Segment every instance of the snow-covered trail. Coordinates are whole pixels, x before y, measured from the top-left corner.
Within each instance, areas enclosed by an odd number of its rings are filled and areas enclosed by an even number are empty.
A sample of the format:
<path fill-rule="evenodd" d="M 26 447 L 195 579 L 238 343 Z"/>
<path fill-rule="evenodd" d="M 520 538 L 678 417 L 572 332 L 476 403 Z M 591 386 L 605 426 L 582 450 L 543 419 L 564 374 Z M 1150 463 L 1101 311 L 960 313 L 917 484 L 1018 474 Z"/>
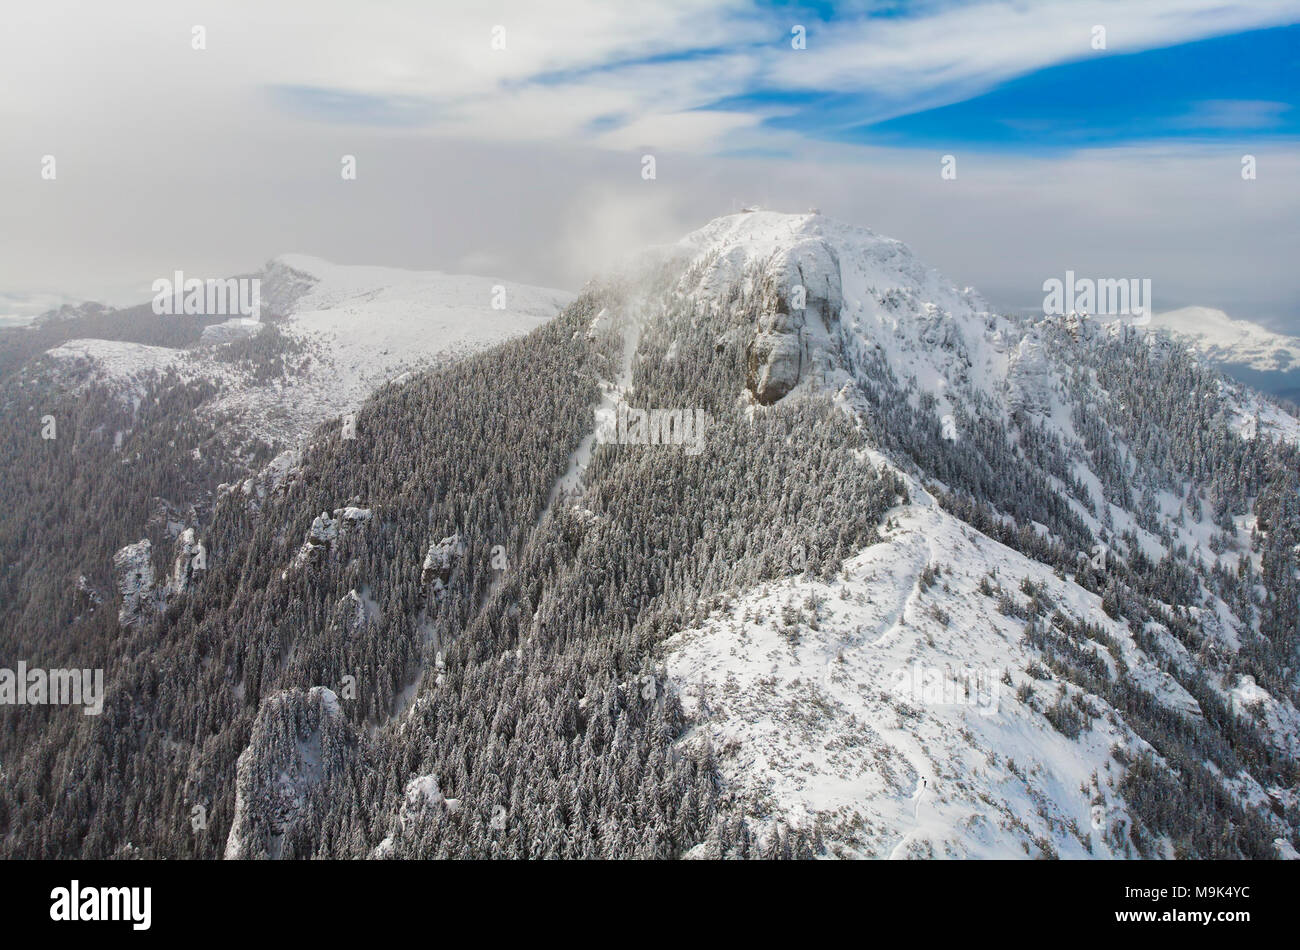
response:
<path fill-rule="evenodd" d="M 896 593 L 896 603 L 876 622 L 859 627 L 851 641 L 844 648 L 826 660 L 822 684 L 825 689 L 831 689 L 831 678 L 838 661 L 843 658 L 845 650 L 867 649 L 872 650 L 885 646 L 904 630 L 908 613 L 914 606 L 920 592 L 920 575 L 934 557 L 933 545 L 920 535 L 911 535 L 900 546 L 898 559 L 889 566 L 889 575 L 884 584 L 887 590 Z M 877 575 L 862 578 L 865 582 L 872 583 Z"/>
<path fill-rule="evenodd" d="M 1118 776 L 1123 770 L 1111 757 L 1114 745 L 1132 748 L 1136 738 L 1115 719 L 1104 715 L 1073 741 L 1053 728 L 1039 710 L 1052 699 L 1027 671 L 1036 656 L 1022 642 L 1024 621 L 999 611 L 999 595 L 986 592 L 985 577 L 1022 602 L 1021 579 L 1040 589 L 1069 617 L 1094 619 L 1119 640 L 1128 634 L 1109 618 L 1092 612 L 1099 598 L 956 520 L 918 492 L 914 501 L 889 513 L 894 524 L 881 540 L 848 559 L 840 576 L 828 582 L 801 577 L 769 583 L 742 594 L 738 603 L 664 642 L 666 665 L 689 717 L 699 717 L 685 741 L 712 743 L 728 786 L 738 794 L 781 807 L 769 818 L 800 826 L 816 819 L 838 841 L 833 852 L 846 857 L 1022 857 L 1043 853 L 1043 841 L 1062 857 L 1107 856 L 1096 836 L 1085 842 L 1090 820 L 1092 775 Z M 781 618 L 788 604 L 804 604 L 816 599 L 816 627 L 802 622 L 793 638 Z M 966 670 L 978 675 L 977 688 L 961 695 L 929 695 L 929 682 L 958 682 Z M 934 584 L 922 589 L 919 576 L 929 564 L 942 565 Z M 1040 700 L 1028 705 L 1016 693 L 1023 682 L 1040 692 Z"/>
<path fill-rule="evenodd" d="M 921 821 L 921 806 L 929 795 L 928 780 L 920 776 L 917 780 L 916 788 L 910 800 L 913 806 L 913 820 L 916 826 L 907 831 L 889 851 L 887 860 L 904 860 L 908 858 L 907 849 L 910 844 L 924 837 L 928 842 L 932 841 L 929 834 L 930 829 L 923 827 Z"/>
<path fill-rule="evenodd" d="M 906 577 L 911 583 L 893 585 L 893 590 L 902 592 L 897 607 L 887 614 L 877 629 L 881 631 L 871 643 L 870 647 L 882 647 L 905 625 L 908 612 L 914 607 L 921 592 L 920 578 L 924 570 L 934 559 L 933 543 L 919 535 L 913 535 L 909 540 L 906 551 L 899 551 L 900 559 L 905 565 L 902 570 L 895 572 L 895 578 Z"/>

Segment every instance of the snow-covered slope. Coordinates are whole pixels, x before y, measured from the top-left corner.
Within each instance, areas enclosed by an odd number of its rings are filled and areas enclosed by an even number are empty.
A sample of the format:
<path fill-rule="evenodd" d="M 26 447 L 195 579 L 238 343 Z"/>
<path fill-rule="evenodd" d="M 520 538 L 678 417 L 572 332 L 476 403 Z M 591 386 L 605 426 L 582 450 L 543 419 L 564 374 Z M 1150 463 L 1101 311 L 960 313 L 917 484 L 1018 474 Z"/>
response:
<path fill-rule="evenodd" d="M 91 339 L 75 339 L 49 350 L 47 355 L 61 364 L 92 367 L 98 376 L 118 383 L 126 395 L 139 396 L 149 376 L 160 375 L 188 363 L 186 351 L 173 348 L 120 341 Z"/>
<path fill-rule="evenodd" d="M 286 316 L 275 325 L 288 340 L 287 373 L 263 382 L 238 362 L 226 359 L 218 346 L 201 345 L 183 350 L 90 339 L 73 340 L 48 353 L 62 363 L 91 362 L 100 378 L 121 383 L 124 393 L 137 394 L 142 377 L 173 370 L 184 380 L 212 380 L 221 391 L 199 411 L 213 417 L 233 418 L 246 433 L 292 445 L 321 420 L 356 409 L 375 388 L 410 371 L 460 357 L 527 332 L 554 316 L 573 296 L 566 292 L 476 277 L 378 267 L 337 265 L 304 255 L 286 255 L 271 261 L 260 275 L 266 310 Z M 220 324 L 205 335 L 219 345 L 247 334 L 218 332 Z"/>
<path fill-rule="evenodd" d="M 297 299 L 284 331 L 309 345 L 325 364 L 309 374 L 312 394 L 331 406 L 331 413 L 355 407 L 377 386 L 405 372 L 445 359 L 456 358 L 522 334 L 554 316 L 572 297 L 570 293 L 484 278 L 361 266 L 342 267 L 299 254 L 278 258 L 269 269 L 285 268 L 312 281 L 310 289 Z"/>
<path fill-rule="evenodd" d="M 820 822 L 838 857 L 939 857 L 1110 856 L 1107 829 L 1126 820 L 1115 786 L 1122 772 L 1111 757 L 1111 745 L 1142 744 L 1109 709 L 1080 742 L 1059 733 L 1042 713 L 1065 696 L 1068 701 L 1080 691 L 1034 677 L 1038 656 L 1022 642 L 1023 620 L 998 612 L 999 588 L 1019 604 L 1027 601 L 1020 584 L 1035 584 L 1072 618 L 1099 623 L 1133 652 L 1126 630 L 1102 614 L 1097 598 L 928 505 L 903 509 L 887 539 L 851 558 L 835 582 L 795 578 L 752 591 L 701 627 L 685 631 L 665 643 L 670 672 L 699 723 L 688 743 L 712 742 L 726 777 L 773 820 L 796 826 Z M 1093 827 L 1094 799 L 1107 802 L 1105 823 Z"/>
<path fill-rule="evenodd" d="M 1153 750 L 1106 700 L 1052 674 L 1024 635 L 1026 617 L 1050 626 L 1062 619 L 1092 634 L 1083 644 L 1111 673 L 1121 661 L 1153 701 L 1185 716 L 1202 717 L 1197 700 L 1138 647 L 1126 624 L 1103 613 L 1099 596 L 974 530 L 927 501 L 894 511 L 895 527 L 882 542 L 857 553 L 831 583 L 802 576 L 746 592 L 702 625 L 679 633 L 663 644 L 670 675 L 696 725 L 685 743 L 711 745 L 729 782 L 763 826 L 819 827 L 837 857 L 1133 857 L 1126 830 L 1131 818 L 1119 785 L 1126 771 L 1115 750 L 1132 755 Z M 1267 802 L 1266 790 L 1244 772 L 1235 777 L 1248 801 Z M 1292 751 L 1300 751 L 1300 716 L 1283 704 Z M 1253 684 L 1247 678 L 1219 685 L 1224 699 Z M 1076 735 L 1061 715 L 1084 720 Z M 1169 638 L 1167 628 L 1153 622 L 1152 635 Z"/>
<path fill-rule="evenodd" d="M 1200 507 L 1201 486 L 1169 480 L 1168 460 L 1131 446 L 1112 420 L 1133 417 L 1164 427 L 1102 385 L 1094 366 L 1140 347 L 1153 367 L 1169 364 L 1175 348 L 1161 333 L 1071 316 L 1031 320 L 995 315 L 974 291 L 956 289 L 896 241 L 819 216 L 754 212 L 714 220 L 669 251 L 686 265 L 675 291 L 718 319 L 749 306 L 757 329 L 745 351 L 751 412 L 787 399 L 831 397 L 863 425 L 880 424 L 882 388 L 896 390 L 943 438 L 918 450 L 872 456 L 907 477 L 912 502 L 895 510 L 884 540 L 853 555 L 833 581 L 798 576 L 737 592 L 727 607 L 665 641 L 661 656 L 695 726 L 684 742 L 714 750 L 730 788 L 760 827 L 817 827 L 838 855 L 886 857 L 1135 856 L 1123 780 L 1135 756 L 1161 756 L 1142 736 L 1158 730 L 1141 710 L 1153 705 L 1204 729 L 1206 697 L 1236 709 L 1234 696 L 1248 695 L 1265 741 L 1286 756 L 1300 751 L 1300 716 L 1289 697 L 1263 696 L 1230 659 L 1258 621 L 1240 617 L 1202 581 L 1191 608 L 1149 601 L 1145 623 L 1104 608 L 1096 585 L 993 540 L 939 505 L 934 470 L 958 471 L 965 439 L 985 459 L 1003 438 L 1009 471 L 991 477 L 1018 481 L 1034 469 L 1068 509 L 1059 525 L 1078 524 L 1106 546 L 1076 555 L 1104 577 L 1120 561 L 1180 562 L 1201 573 L 1214 564 L 1261 566 L 1248 517 L 1231 523 Z M 1245 439 L 1269 437 L 1297 443 L 1298 421 L 1244 386 L 1222 380 L 1220 422 Z M 1242 807 L 1264 813 L 1293 794 L 1277 784 L 1266 788 L 1243 768 L 1229 775 L 1209 764 Z M 1005 527 L 1031 530 L 1051 546 L 1066 542 L 1045 525 L 999 513 L 996 494 L 979 493 Z M 1069 643 L 1074 660 L 1050 669 L 1044 663 L 1053 636 Z M 1117 592 L 1139 582 L 1121 566 L 1110 583 Z M 1188 623 L 1201 644 L 1195 658 L 1184 645 Z M 1292 853 L 1280 822 L 1275 852 Z M 1109 430 L 1109 450 L 1098 443 L 1097 422 Z M 718 340 L 720 350 L 745 338 L 734 332 Z M 1126 400 L 1145 395 L 1141 379 Z"/>

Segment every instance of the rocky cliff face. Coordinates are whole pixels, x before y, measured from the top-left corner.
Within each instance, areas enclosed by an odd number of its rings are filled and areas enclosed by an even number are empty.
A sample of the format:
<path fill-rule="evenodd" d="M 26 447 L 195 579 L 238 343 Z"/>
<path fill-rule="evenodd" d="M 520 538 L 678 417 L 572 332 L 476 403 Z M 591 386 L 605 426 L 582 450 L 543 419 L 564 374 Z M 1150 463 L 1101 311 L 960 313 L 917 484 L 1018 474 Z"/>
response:
<path fill-rule="evenodd" d="M 833 248 L 822 240 L 806 239 L 774 255 L 766 264 L 756 336 L 748 350 L 748 386 L 759 403 L 769 405 L 789 393 L 804 377 L 829 370 L 835 361 L 834 334 L 838 329 L 842 300 L 839 259 Z"/>
<path fill-rule="evenodd" d="M 836 390 L 854 378 L 863 365 L 879 357 L 916 375 L 919 385 L 937 397 L 939 414 L 949 413 L 957 400 L 971 398 L 975 389 L 995 399 L 1007 365 L 1006 346 L 999 351 L 992 343 L 992 335 L 1011 326 L 989 316 L 986 303 L 972 290 L 960 290 L 917 260 L 905 245 L 864 228 L 842 224 L 817 214 L 797 215 L 756 212 L 717 219 L 684 239 L 676 249 L 691 262 L 677 291 L 705 303 L 711 312 L 734 317 L 743 309 L 743 320 L 720 337 L 717 346 L 742 345 L 748 390 L 757 405 L 771 405 L 805 384 Z"/>
<path fill-rule="evenodd" d="M 118 578 L 119 590 L 122 600 L 119 610 L 119 623 L 124 626 L 135 623 L 149 615 L 153 607 L 155 575 L 152 559 L 152 545 L 148 539 L 124 547 L 114 555 L 113 562 Z"/>

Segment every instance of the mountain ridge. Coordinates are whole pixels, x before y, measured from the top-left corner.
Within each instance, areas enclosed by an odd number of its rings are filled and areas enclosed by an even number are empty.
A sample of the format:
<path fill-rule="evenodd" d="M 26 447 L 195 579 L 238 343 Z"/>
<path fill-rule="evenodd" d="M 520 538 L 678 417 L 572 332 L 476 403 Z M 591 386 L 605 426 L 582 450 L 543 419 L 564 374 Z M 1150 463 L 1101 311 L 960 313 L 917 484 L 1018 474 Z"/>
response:
<path fill-rule="evenodd" d="M 52 716 L 51 741 L 7 747 L 15 781 L 0 792 L 7 853 L 240 857 L 928 857 L 933 856 L 1294 857 L 1297 840 L 1300 461 L 1294 420 L 1156 333 L 1072 317 L 1018 320 L 991 312 L 976 292 L 954 288 L 895 241 L 823 218 L 756 213 L 713 223 L 588 285 L 554 317 L 521 336 L 378 387 L 356 412 L 350 439 L 327 417 L 289 457 L 242 481 L 183 462 L 196 483 L 225 482 L 206 511 L 177 512 L 184 491 L 138 462 L 83 486 L 94 546 L 27 545 L 5 611 L 35 657 L 74 643 L 103 643 L 109 686 L 103 721 Z M 116 614 L 39 578 L 68 575 L 109 591 L 95 560 L 132 543 L 170 577 L 170 518 L 206 549 L 206 567 L 123 631 Z M 67 467 L 93 473 L 123 406 L 69 404 L 68 436 L 29 459 L 38 510 L 58 511 Z M 163 406 L 186 391 L 151 379 L 138 411 L 153 422 L 124 445 L 182 463 L 203 427 Z M 699 452 L 667 436 L 596 438 L 618 411 L 707 419 Z M 73 800 L 48 800 L 40 777 L 54 771 L 102 776 Z M 0 505 L 0 548 L 28 526 L 17 507 Z M 136 502 L 164 495 L 167 515 L 141 526 Z M 194 804 L 205 805 L 206 828 L 191 827 Z M 44 616 L 77 618 L 50 630 Z"/>

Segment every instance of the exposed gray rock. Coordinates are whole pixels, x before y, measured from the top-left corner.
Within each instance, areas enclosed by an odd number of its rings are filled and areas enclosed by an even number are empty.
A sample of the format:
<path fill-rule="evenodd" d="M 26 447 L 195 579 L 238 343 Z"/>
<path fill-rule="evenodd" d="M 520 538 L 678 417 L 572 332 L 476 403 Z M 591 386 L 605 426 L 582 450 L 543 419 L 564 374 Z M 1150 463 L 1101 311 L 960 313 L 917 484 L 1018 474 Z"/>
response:
<path fill-rule="evenodd" d="M 171 579 L 168 588 L 168 594 L 185 592 L 197 573 L 206 570 L 207 553 L 201 541 L 197 540 L 194 528 L 186 528 L 177 538 L 175 544 L 175 554 Z"/>
<path fill-rule="evenodd" d="M 125 626 L 135 623 L 150 613 L 153 607 L 155 575 L 152 559 L 152 544 L 147 538 L 119 550 L 113 557 L 113 564 L 118 576 L 118 587 L 123 599 L 119 611 L 119 624 Z"/>
<path fill-rule="evenodd" d="M 421 583 L 424 588 L 431 588 L 435 597 L 441 596 L 450 578 L 454 561 L 465 554 L 465 546 L 458 533 L 446 537 L 430 545 L 422 566 Z"/>
<path fill-rule="evenodd" d="M 765 290 L 761 299 L 756 336 L 748 351 L 748 387 L 759 403 L 769 405 L 783 397 L 811 373 L 824 372 L 833 365 L 832 328 L 837 327 L 843 303 L 838 259 L 833 249 L 823 241 L 808 238 L 778 252 L 768 263 L 764 276 Z"/>

